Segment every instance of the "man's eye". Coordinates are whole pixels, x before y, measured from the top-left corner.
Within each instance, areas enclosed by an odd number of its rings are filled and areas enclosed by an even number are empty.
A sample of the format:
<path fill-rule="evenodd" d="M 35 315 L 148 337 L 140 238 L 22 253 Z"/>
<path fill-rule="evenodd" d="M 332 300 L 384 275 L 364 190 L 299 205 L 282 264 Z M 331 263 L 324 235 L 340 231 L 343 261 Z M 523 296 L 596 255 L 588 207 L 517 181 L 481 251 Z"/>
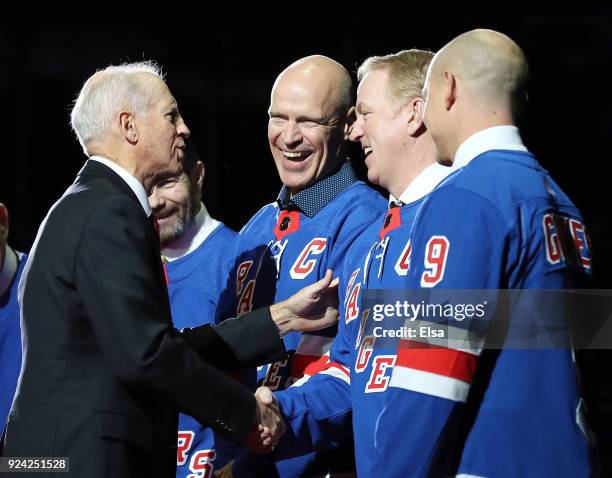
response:
<path fill-rule="evenodd" d="M 174 179 L 170 180 L 167 180 L 160 183 L 158 187 L 166 189 L 173 187 L 176 183 L 177 181 Z"/>
<path fill-rule="evenodd" d="M 302 121 L 300 124 L 305 127 L 310 128 L 312 128 L 317 126 L 320 124 L 317 122 L 312 120 L 308 120 L 306 121 Z"/>

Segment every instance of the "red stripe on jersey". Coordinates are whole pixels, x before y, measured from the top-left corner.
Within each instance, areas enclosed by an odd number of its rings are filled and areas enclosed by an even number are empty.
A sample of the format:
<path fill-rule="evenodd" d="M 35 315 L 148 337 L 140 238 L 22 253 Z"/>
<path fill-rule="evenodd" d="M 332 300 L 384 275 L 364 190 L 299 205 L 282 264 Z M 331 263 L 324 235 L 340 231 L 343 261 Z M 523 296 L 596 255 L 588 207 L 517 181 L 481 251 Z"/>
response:
<path fill-rule="evenodd" d="M 477 359 L 475 355 L 458 350 L 450 349 L 437 346 L 409 340 L 401 340 L 399 345 L 396 366 L 410 368 L 445 376 L 460 380 L 471 384 L 476 371 Z"/>
<path fill-rule="evenodd" d="M 307 367 L 323 358 L 329 360 L 327 356 L 312 355 L 300 354 L 295 353 L 292 360 L 291 371 L 291 377 L 299 379 L 303 376 Z"/>
<path fill-rule="evenodd" d="M 323 370 L 325 370 L 326 366 L 329 361 L 329 355 L 324 355 L 317 360 L 307 365 L 303 371 L 303 374 L 311 376 Z"/>

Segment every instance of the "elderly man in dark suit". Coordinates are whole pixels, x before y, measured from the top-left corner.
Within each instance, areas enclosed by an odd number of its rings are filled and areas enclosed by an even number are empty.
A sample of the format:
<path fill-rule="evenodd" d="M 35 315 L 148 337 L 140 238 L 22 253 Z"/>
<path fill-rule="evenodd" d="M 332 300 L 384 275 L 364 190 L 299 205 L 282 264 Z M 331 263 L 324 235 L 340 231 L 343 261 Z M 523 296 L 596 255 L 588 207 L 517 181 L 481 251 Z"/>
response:
<path fill-rule="evenodd" d="M 19 290 L 23 330 L 23 365 L 6 432 L 3 456 L 69 457 L 71 477 L 151 477 L 174 476 L 176 463 L 177 410 L 183 411 L 241 443 L 251 437 L 271 444 L 283 427 L 274 404 L 260 399 L 209 363 L 228 368 L 277 360 L 285 354 L 280 336 L 290 331 L 327 326 L 337 313 L 330 304 L 335 293 L 330 275 L 293 299 L 225 323 L 215 329 L 208 326 L 180 332 L 173 328 L 156 230 L 146 196 L 155 180 L 180 173 L 188 129 L 157 67 L 149 61 L 105 68 L 92 76 L 84 85 L 72 111 L 72 125 L 89 159 L 73 184 L 50 210 L 38 232 Z"/>

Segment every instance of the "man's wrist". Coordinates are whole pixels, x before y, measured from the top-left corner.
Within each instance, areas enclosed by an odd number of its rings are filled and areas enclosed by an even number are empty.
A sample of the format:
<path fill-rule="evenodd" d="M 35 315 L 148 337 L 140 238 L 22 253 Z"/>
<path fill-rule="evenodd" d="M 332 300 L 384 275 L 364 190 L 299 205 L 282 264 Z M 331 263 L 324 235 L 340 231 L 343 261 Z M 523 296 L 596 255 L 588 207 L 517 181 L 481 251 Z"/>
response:
<path fill-rule="evenodd" d="M 285 300 L 276 304 L 270 305 L 270 314 L 272 319 L 278 328 L 280 337 L 282 338 L 288 333 L 292 331 L 291 327 L 293 318 L 288 309 L 285 305 Z"/>

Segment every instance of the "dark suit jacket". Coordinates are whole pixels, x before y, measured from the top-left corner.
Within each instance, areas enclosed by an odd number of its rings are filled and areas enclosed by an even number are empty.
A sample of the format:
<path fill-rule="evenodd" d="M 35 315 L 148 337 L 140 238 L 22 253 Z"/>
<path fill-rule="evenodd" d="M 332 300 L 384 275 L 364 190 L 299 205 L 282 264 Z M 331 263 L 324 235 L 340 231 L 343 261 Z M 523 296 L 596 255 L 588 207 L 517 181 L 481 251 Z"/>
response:
<path fill-rule="evenodd" d="M 7 427 L 3 456 L 68 456 L 72 477 L 170 477 L 175 475 L 178 409 L 238 441 L 244 441 L 256 412 L 253 394 L 201 358 L 227 367 L 274 361 L 284 355 L 284 348 L 267 310 L 227 322 L 218 328 L 202 327 L 181 333 L 172 327 L 169 302 L 160 258 L 158 236 L 130 187 L 112 170 L 99 162 L 88 161 L 71 187 L 50 210 L 39 231 L 23 276 L 21 301 L 24 342 L 24 360 L 20 381 Z"/>

